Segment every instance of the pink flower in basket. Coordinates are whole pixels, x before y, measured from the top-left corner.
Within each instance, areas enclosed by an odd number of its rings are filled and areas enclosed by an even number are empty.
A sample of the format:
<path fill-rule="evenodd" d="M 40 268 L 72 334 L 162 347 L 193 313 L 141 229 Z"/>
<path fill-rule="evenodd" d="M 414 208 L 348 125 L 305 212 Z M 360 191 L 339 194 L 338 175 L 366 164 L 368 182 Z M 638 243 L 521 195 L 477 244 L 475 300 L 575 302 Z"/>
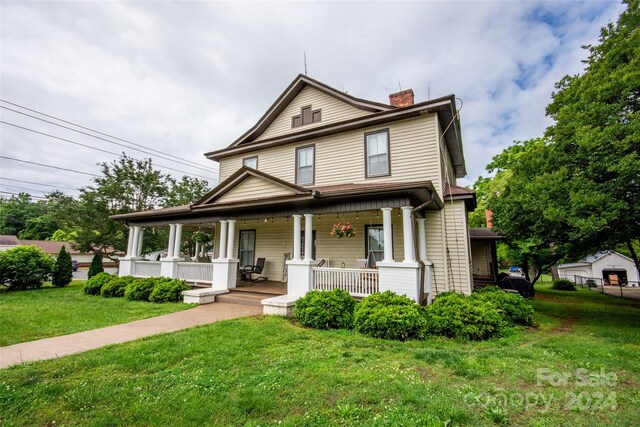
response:
<path fill-rule="evenodd" d="M 345 237 L 351 237 L 355 235 L 355 230 L 351 223 L 347 222 L 345 223 L 338 223 L 333 225 L 331 232 L 331 236 L 340 238 Z"/>

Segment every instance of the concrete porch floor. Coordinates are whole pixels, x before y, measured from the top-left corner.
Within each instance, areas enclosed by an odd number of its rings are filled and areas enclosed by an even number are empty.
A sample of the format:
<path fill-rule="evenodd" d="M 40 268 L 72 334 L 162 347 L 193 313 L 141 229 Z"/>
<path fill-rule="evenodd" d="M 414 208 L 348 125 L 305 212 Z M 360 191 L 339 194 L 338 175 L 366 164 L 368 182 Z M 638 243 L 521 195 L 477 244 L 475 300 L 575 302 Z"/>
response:
<path fill-rule="evenodd" d="M 239 279 L 233 291 L 240 292 L 247 292 L 264 294 L 271 295 L 282 295 L 287 294 L 287 283 L 276 281 L 270 281 L 268 280 L 260 283 L 246 282 Z"/>

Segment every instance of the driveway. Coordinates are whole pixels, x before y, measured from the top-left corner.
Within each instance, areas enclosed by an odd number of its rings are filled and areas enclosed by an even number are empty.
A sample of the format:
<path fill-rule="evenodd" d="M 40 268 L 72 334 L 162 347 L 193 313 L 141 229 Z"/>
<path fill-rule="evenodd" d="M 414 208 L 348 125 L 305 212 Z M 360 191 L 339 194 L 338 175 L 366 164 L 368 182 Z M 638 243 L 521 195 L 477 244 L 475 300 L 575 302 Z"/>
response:
<path fill-rule="evenodd" d="M 79 268 L 77 271 L 73 272 L 73 280 L 87 280 L 88 270 L 88 268 Z M 110 274 L 114 274 L 117 272 L 117 268 L 105 268 L 104 271 Z"/>

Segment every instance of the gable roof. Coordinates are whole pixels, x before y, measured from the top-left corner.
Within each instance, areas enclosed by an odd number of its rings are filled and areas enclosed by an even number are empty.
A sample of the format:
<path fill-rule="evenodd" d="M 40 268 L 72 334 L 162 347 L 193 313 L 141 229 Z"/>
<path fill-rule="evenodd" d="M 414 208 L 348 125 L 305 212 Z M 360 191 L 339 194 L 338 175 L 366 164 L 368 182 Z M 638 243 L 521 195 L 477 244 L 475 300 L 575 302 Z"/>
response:
<path fill-rule="evenodd" d="M 290 183 L 255 169 L 244 166 L 237 171 L 192 205 L 192 207 L 199 207 L 210 204 L 231 192 L 240 185 L 247 180 L 253 178 L 260 180 L 268 184 L 270 187 L 285 190 L 287 195 L 296 195 L 311 194 L 312 190 L 307 189 Z"/>
<path fill-rule="evenodd" d="M 0 235 L 0 245 L 7 246 L 15 246 L 20 245 L 20 241 L 19 240 L 16 236 L 12 235 Z"/>
<path fill-rule="evenodd" d="M 592 264 L 600 259 L 604 258 L 604 257 L 609 255 L 618 256 L 633 262 L 631 258 L 617 252 L 609 250 L 601 251 L 585 257 L 574 263 L 570 263 L 558 265 L 558 268 L 562 268 L 582 266 L 587 266 Z"/>
<path fill-rule="evenodd" d="M 233 147 L 250 142 L 257 137 L 268 128 L 284 109 L 305 87 L 309 86 L 361 110 L 372 112 L 388 111 L 396 108 L 389 105 L 354 97 L 346 93 L 337 90 L 323 83 L 300 73 L 269 108 L 253 127 L 252 127 L 228 147 Z"/>
<path fill-rule="evenodd" d="M 469 228 L 469 235 L 471 240 L 499 240 L 505 237 L 498 234 L 489 228 Z"/>

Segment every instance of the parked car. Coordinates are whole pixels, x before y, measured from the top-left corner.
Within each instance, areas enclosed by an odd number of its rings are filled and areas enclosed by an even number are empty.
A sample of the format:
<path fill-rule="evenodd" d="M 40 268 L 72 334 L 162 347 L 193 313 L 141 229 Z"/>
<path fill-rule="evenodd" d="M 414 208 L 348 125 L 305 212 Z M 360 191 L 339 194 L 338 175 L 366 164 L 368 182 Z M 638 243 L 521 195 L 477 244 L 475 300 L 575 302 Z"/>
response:
<path fill-rule="evenodd" d="M 77 271 L 79 266 L 78 265 L 78 261 L 76 260 L 72 260 L 72 269 L 74 272 Z"/>

